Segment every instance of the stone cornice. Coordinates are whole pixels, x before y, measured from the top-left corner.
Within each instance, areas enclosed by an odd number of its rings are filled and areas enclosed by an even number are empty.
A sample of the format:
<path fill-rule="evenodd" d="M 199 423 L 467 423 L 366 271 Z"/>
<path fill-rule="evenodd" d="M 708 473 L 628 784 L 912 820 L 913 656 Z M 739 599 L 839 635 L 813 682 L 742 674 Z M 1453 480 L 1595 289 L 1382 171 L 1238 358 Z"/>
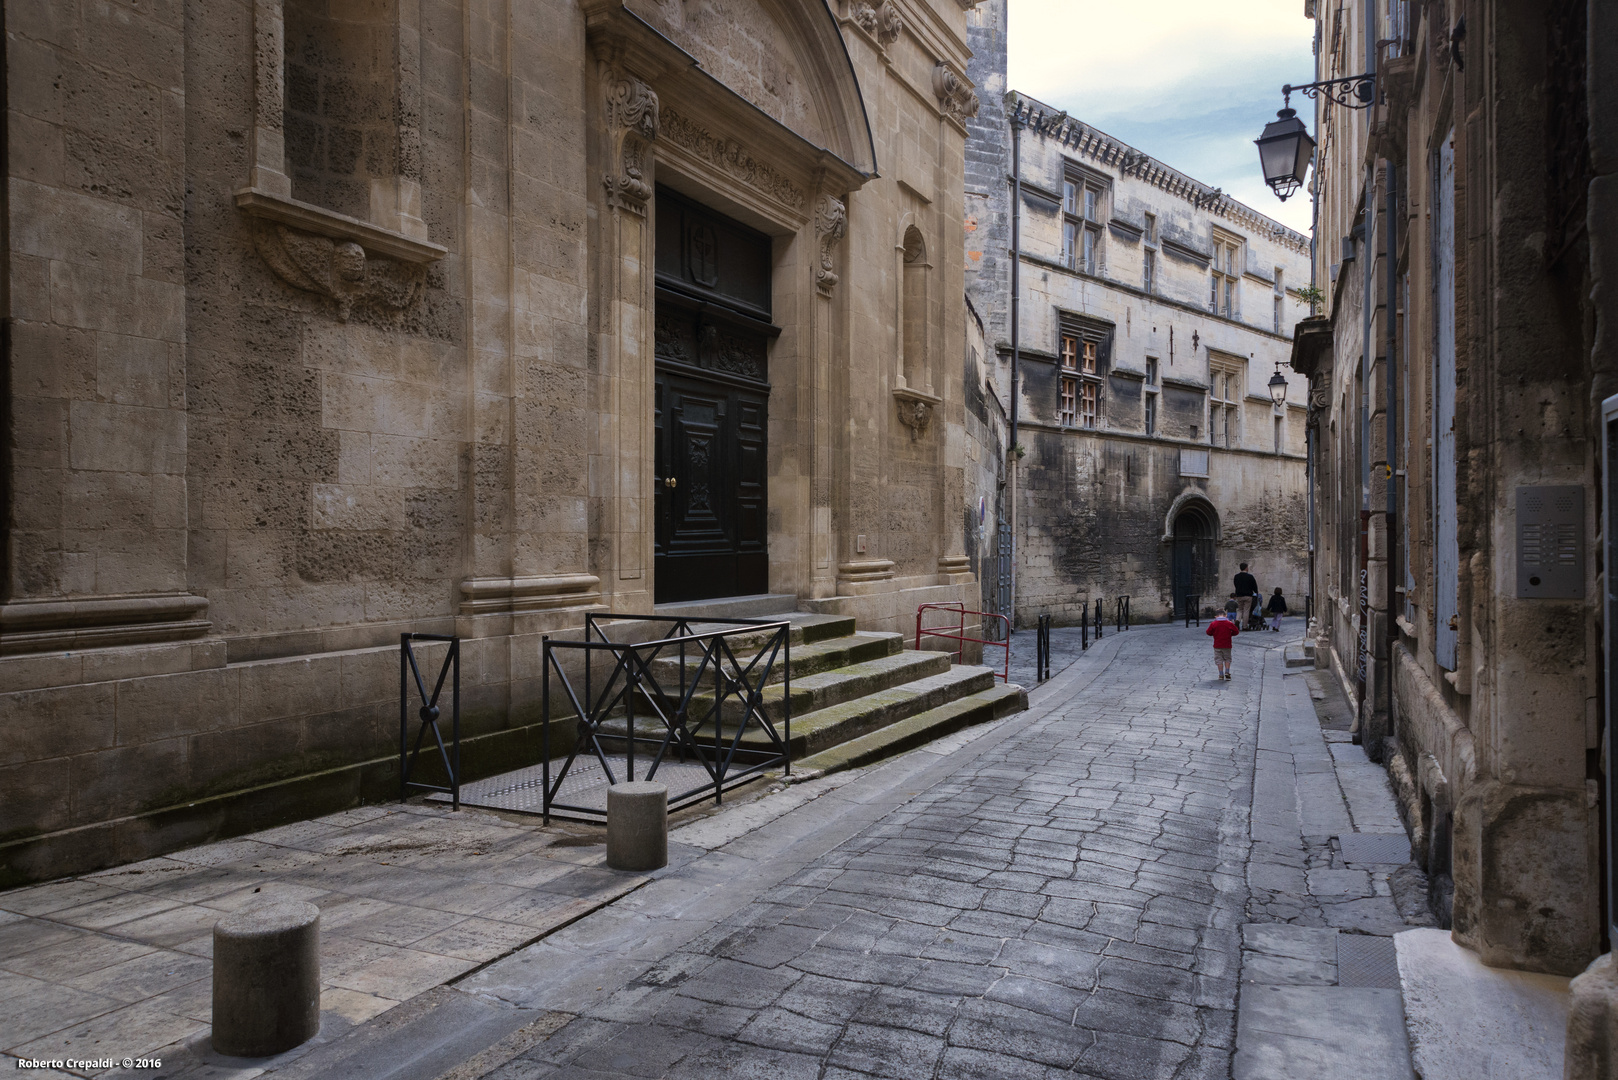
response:
<path fill-rule="evenodd" d="M 1225 195 L 1221 189 L 1209 187 L 1130 146 L 1029 97 L 1013 92 L 1013 97 L 1034 106 L 1036 116 L 1060 117 L 1053 126 L 1039 125 L 1028 129 L 1055 141 L 1078 156 L 1088 158 L 1125 176 L 1134 177 L 1188 202 L 1194 207 L 1244 227 L 1250 235 L 1263 236 L 1299 254 L 1309 254 L 1309 238 Z"/>

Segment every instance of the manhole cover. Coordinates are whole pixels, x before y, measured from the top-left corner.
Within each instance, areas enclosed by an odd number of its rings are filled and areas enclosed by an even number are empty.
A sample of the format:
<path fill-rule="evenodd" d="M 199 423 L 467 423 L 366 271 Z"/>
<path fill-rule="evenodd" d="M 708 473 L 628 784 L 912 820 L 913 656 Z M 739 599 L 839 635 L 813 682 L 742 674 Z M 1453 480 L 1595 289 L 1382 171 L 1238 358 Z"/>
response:
<path fill-rule="evenodd" d="M 1404 833 L 1351 833 L 1338 837 L 1342 859 L 1347 863 L 1403 865 L 1411 860 L 1411 854 L 1409 840 Z"/>
<path fill-rule="evenodd" d="M 1338 986 L 1344 987 L 1400 989 L 1396 947 L 1393 938 L 1343 933 L 1338 933 L 1337 941 Z"/>

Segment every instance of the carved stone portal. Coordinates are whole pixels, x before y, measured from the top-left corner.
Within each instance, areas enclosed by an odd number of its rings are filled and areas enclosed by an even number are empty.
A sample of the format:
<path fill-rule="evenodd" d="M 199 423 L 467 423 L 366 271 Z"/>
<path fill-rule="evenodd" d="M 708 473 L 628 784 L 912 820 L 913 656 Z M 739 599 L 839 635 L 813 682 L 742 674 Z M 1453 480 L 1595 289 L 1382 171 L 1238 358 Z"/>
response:
<path fill-rule="evenodd" d="M 606 123 L 611 142 L 610 167 L 603 179 L 609 205 L 643 216 L 653 189 L 645 178 L 647 152 L 659 134 L 659 101 L 657 95 L 646 83 L 611 66 L 606 66 L 603 75 Z"/>
<path fill-rule="evenodd" d="M 360 244 L 299 231 L 277 223 L 256 220 L 253 226 L 254 245 L 276 275 L 291 286 L 327 297 L 336 303 L 340 320 L 347 321 L 355 303 L 365 301 L 398 311 L 408 307 L 421 293 L 425 284 L 426 266 L 370 256 Z"/>
<path fill-rule="evenodd" d="M 979 108 L 979 103 L 976 93 L 958 73 L 947 64 L 941 62 L 935 66 L 933 77 L 933 89 L 943 111 L 956 120 L 964 124 L 966 120 L 976 116 Z"/>
<path fill-rule="evenodd" d="M 829 296 L 840 279 L 834 268 L 833 248 L 846 236 L 846 208 L 844 203 L 836 197 L 822 194 L 816 202 L 815 224 L 819 253 L 819 264 L 816 275 L 816 286 L 821 295 Z"/>

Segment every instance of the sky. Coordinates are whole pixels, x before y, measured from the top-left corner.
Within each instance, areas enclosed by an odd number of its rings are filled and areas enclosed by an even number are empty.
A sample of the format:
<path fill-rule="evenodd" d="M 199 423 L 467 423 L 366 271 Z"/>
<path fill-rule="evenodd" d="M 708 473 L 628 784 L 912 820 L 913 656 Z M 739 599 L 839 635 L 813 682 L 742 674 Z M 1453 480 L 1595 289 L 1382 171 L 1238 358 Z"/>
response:
<path fill-rule="evenodd" d="M 1303 190 L 1283 203 L 1264 185 L 1254 140 L 1282 105 L 1281 85 L 1313 79 L 1312 22 L 1303 16 L 1303 0 L 1238 0 L 1223 4 L 1185 0 L 1008 0 L 1009 87 L 1057 107 L 1202 182 L 1215 186 L 1264 214 L 1308 234 L 1311 215 L 1309 195 Z M 1299 95 L 1292 103 L 1308 121 L 1313 110 Z"/>

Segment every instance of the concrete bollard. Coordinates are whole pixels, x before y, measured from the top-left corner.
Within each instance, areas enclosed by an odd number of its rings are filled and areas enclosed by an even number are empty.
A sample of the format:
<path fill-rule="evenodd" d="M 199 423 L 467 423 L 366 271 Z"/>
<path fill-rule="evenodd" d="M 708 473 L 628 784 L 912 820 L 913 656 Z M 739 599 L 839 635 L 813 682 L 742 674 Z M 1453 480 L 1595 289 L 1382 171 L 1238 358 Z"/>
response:
<path fill-rule="evenodd" d="M 654 870 L 667 865 L 668 826 L 667 789 L 662 783 L 634 782 L 610 786 L 607 795 L 607 864 L 614 869 L 633 871 Z"/>
<path fill-rule="evenodd" d="M 212 1024 L 214 1049 L 221 1054 L 245 1057 L 263 1057 L 285 1052 L 317 1034 L 320 1022 L 319 946 L 319 909 L 310 903 L 277 901 L 251 906 L 220 919 L 214 927 Z"/>

